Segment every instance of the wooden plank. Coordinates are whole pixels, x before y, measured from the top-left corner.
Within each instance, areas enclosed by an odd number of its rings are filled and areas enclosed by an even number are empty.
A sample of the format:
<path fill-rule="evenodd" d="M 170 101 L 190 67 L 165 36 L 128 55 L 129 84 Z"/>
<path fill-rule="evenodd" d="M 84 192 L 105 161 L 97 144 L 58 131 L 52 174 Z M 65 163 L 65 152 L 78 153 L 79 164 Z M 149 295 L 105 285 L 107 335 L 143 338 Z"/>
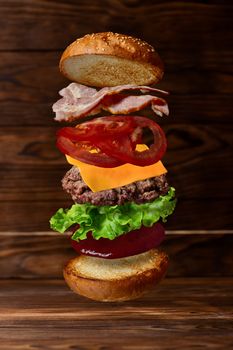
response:
<path fill-rule="evenodd" d="M 7 101 L 11 100 L 25 102 L 29 101 L 33 103 L 40 102 L 51 102 L 58 97 L 58 90 L 64 87 L 69 82 L 59 71 L 58 66 L 62 51 L 48 52 L 29 52 L 25 52 L 0 52 L 1 61 L 0 62 L 0 67 L 2 74 L 1 87 L 5 89 L 1 91 L 0 101 Z M 182 63 L 181 59 L 165 67 L 165 74 L 163 79 L 158 86 L 180 95 L 205 94 L 205 95 L 218 94 L 224 95 L 232 93 L 232 65 L 224 66 L 224 71 L 217 67 L 211 65 L 211 61 L 206 62 L 206 66 L 198 67 L 193 67 L 194 59 L 191 60 L 189 66 L 181 68 Z M 179 83 L 176 81 L 179 75 Z M 224 61 L 220 63 L 224 65 Z"/>
<path fill-rule="evenodd" d="M 56 125 L 53 119 L 52 104 L 59 98 L 58 91 L 69 83 L 58 71 L 58 64 L 61 52 L 19 52 L 0 52 L 0 69 L 1 73 L 0 89 L 1 117 L 0 122 L 0 126 L 5 126 L 12 125 L 23 126 L 27 125 L 42 126 Z M 232 101 L 232 89 L 233 83 L 232 66 L 229 67 L 221 61 L 224 66 L 223 72 L 217 67 L 212 67 L 211 62 L 207 62 L 205 67 L 198 68 L 191 65 L 196 61 L 190 61 L 191 66 L 183 67 L 181 62 L 173 63 L 167 67 L 163 81 L 158 86 L 171 92 L 171 94 L 168 98 L 173 123 L 178 123 L 191 122 L 200 123 L 229 122 L 233 112 Z M 166 123 L 170 122 L 170 118 L 166 118 Z M 179 83 L 177 83 L 177 76 L 179 76 Z"/>
<path fill-rule="evenodd" d="M 152 293 L 139 300 L 122 303 L 98 303 L 80 297 L 70 292 L 63 282 L 57 281 L 0 281 L 1 339 L 1 345 L 3 349 L 18 350 L 30 348 L 50 349 L 62 349 L 67 348 L 84 349 L 116 349 L 174 350 L 181 347 L 188 349 L 204 348 L 213 349 L 230 349 L 232 345 L 232 279 L 167 279 Z"/>
<path fill-rule="evenodd" d="M 170 95 L 168 99 L 170 111 L 170 117 L 165 119 L 164 122 L 168 124 L 172 122 L 174 124 L 187 123 L 192 124 L 196 123 L 201 124 L 207 124 L 219 123 L 223 124 L 230 123 L 233 110 L 232 103 L 232 94 L 215 94 L 203 95 L 199 90 L 199 94 L 191 94 L 185 95 L 185 89 L 183 94 L 177 95 Z M 51 109 L 52 105 L 58 98 L 57 96 L 49 102 L 18 101 L 9 102 L 10 98 L 6 101 L 0 102 L 1 108 L 1 113 L 0 126 L 37 126 L 35 127 L 51 126 L 55 127 L 62 126 L 54 121 L 54 115 Z M 148 109 L 139 113 L 141 115 L 147 115 L 151 116 L 151 111 Z M 168 89 L 172 94 L 174 93 L 174 89 Z M 157 122 L 161 124 L 162 120 L 157 118 Z M 200 85 L 196 88 L 200 90 Z M 58 90 L 55 88 L 56 94 Z M 175 82 L 171 84 L 177 84 Z M 168 82 L 169 77 L 167 77 Z"/>
<path fill-rule="evenodd" d="M 180 230 L 198 230 L 203 229 L 207 230 L 226 229 L 232 229 L 232 220 L 233 216 L 232 209 L 232 199 L 221 199 L 215 200 L 211 199 L 193 200 L 179 198 L 175 212 L 169 219 L 166 225 L 167 229 Z M 49 227 L 48 220 L 55 213 L 57 209 L 61 207 L 65 208 L 69 207 L 73 204 L 71 200 L 67 201 L 60 200 L 44 201 L 33 200 L 33 195 L 31 201 L 6 201 L 0 202 L 1 219 L 0 224 L 0 231 L 48 231 Z"/>
<path fill-rule="evenodd" d="M 167 229 L 180 230 L 198 230 L 202 229 L 206 230 L 227 229 L 232 229 L 232 220 L 233 216 L 232 209 L 232 199 L 221 199 L 215 200 L 211 199 L 193 200 L 185 200 L 179 199 L 175 212 L 168 220 L 166 224 Z M 56 211 L 60 207 L 66 208 L 72 206 L 72 201 L 62 201 L 58 200 L 54 201 L 39 201 L 11 201 L 0 202 L 1 221 L 0 222 L 0 231 L 48 231 L 49 227 L 48 220 Z"/>
<path fill-rule="evenodd" d="M 70 165 L 64 163 L 64 165 L 50 165 L 28 166 L 5 166 L 4 164 L 0 170 L 0 176 L 1 180 L 0 185 L 0 201 L 29 201 L 33 200 L 38 201 L 59 200 L 64 202 L 71 198 L 63 191 L 61 185 L 61 180 L 68 169 L 70 169 Z"/>
<path fill-rule="evenodd" d="M 1 274 L 0 278 L 31 278 L 35 279 L 42 278 L 62 278 L 62 271 L 63 267 L 68 260 L 76 256 L 76 252 L 71 248 L 70 243 L 67 237 L 58 233 L 46 232 L 0 232 L 0 266 Z M 179 233 L 168 230 L 166 240 L 160 247 L 167 252 L 170 258 L 170 263 L 168 271 L 168 277 L 192 277 L 196 276 L 203 277 L 210 276 L 214 277 L 233 276 L 232 256 L 233 230 L 231 233 L 216 231 L 212 234 L 211 230 L 204 234 L 199 234 L 194 231 L 183 231 Z"/>
<path fill-rule="evenodd" d="M 230 199 L 232 195 L 230 190 L 232 181 L 231 174 L 231 168 L 233 163 L 231 147 L 231 125 L 212 124 L 211 126 L 179 124 L 165 125 L 169 148 L 163 160 L 169 172 L 168 177 L 170 184 L 176 187 L 178 196 L 183 199 L 222 199 L 226 198 Z M 1 180 L 0 185 L 0 201 L 43 201 L 62 200 L 66 201 L 69 197 L 62 191 L 60 182 L 65 173 L 70 167 L 66 162 L 64 156 L 55 148 L 55 134 L 56 128 L 52 127 L 35 128 L 31 127 L 5 127 L 0 130 L 0 141 L 2 146 L 0 150 L 0 162 L 1 166 L 0 173 Z M 219 178 L 224 179 L 219 188 Z"/>
<path fill-rule="evenodd" d="M 52 128 L 40 127 L 41 128 L 27 127 L 28 128 L 23 127 L 13 128 L 7 127 L 1 129 L 0 132 L 1 151 L 0 152 L 0 163 L 7 166 L 12 165 L 19 165 L 23 166 L 27 165 L 32 166 L 50 164 L 60 164 L 64 163 L 64 158 L 62 154 L 58 151 L 55 145 L 56 141 L 56 128 Z"/>
<path fill-rule="evenodd" d="M 26 345 L 28 349 L 39 346 L 42 350 L 57 350 L 70 349 L 94 350 L 99 349 L 95 346 L 101 346 L 101 349 L 122 350 L 175 350 L 183 345 L 186 349 L 194 350 L 198 347 L 214 350 L 221 350 L 224 342 L 224 349 L 231 350 L 232 346 L 231 335 L 228 322 L 216 321 L 208 322 L 209 328 L 216 330 L 217 334 L 206 330 L 194 335 L 189 335 L 190 331 L 196 327 L 207 328 L 205 320 L 198 322 L 176 323 L 172 328 L 172 322 L 166 324 L 163 322 L 153 322 L 152 326 L 148 324 L 148 329 L 153 328 L 157 329 L 149 332 L 145 326 L 132 326 L 131 330 L 125 329 L 125 324 L 117 323 L 115 329 L 104 328 L 99 326 L 89 329 L 87 325 L 86 330 L 81 325 L 71 329 L 65 329 L 65 335 L 63 330 L 59 327 L 38 328 L 35 326 L 26 327 L 23 331 L 22 328 L 14 327 L 9 328 L 3 337 L 2 346 L 5 346 L 4 350 L 24 350 Z M 11 331 L 19 336 L 18 340 L 8 340 L 11 335 Z M 165 329 L 171 330 L 166 333 Z M 179 331 L 182 327 L 184 331 Z M 178 337 L 173 337 L 175 333 Z M 159 332 L 162 328 L 163 333 Z M 29 333 L 26 336 L 25 331 Z M 136 323 L 132 320 L 133 325 Z"/>
<path fill-rule="evenodd" d="M 201 47 L 203 52 L 209 52 L 217 54 L 216 47 L 218 47 L 222 57 L 229 48 L 229 44 L 232 40 L 231 32 L 232 8 L 231 4 L 212 1 L 207 3 L 169 1 L 152 3 L 148 1 L 144 3 L 128 1 L 106 1 L 102 4 L 95 1 L 85 1 L 73 2 L 56 1 L 52 2 L 35 0 L 31 1 L 27 0 L 22 3 L 12 0 L 5 2 L 1 0 L 2 44 L 1 48 L 5 50 L 40 49 L 56 49 L 64 47 L 76 38 L 90 32 L 111 30 L 140 36 L 154 44 L 158 43 L 161 49 L 168 49 L 175 55 L 184 51 L 190 57 L 195 56 L 198 62 L 205 60 L 205 55 L 200 55 L 194 48 Z M 215 55 L 215 64 L 217 60 Z"/>
<path fill-rule="evenodd" d="M 64 165 L 45 165 L 31 166 L 27 165 L 21 166 L 2 165 L 0 172 L 0 201 L 21 201 L 25 202 L 38 201 L 48 201 L 57 200 L 65 202 L 71 198 L 62 188 L 61 181 L 67 170 L 70 169 L 70 165 L 64 163 Z M 231 169 L 232 159 L 229 153 L 229 166 L 223 157 L 216 160 L 221 171 L 221 175 L 224 180 L 219 190 L 219 182 L 218 171 L 216 174 L 216 163 L 214 159 L 214 155 L 207 160 L 203 159 L 199 159 L 195 164 L 184 164 L 167 166 L 168 172 L 168 180 L 170 185 L 176 187 L 178 199 L 193 199 L 198 200 L 207 199 L 212 200 L 228 198 L 230 200 L 232 196 L 230 189 L 232 185 L 232 181 L 229 170 Z"/>
<path fill-rule="evenodd" d="M 232 228 L 232 206 L 225 204 L 231 201 L 230 189 L 231 183 L 230 169 L 232 162 L 231 142 L 231 125 L 213 125 L 208 126 L 183 124 L 166 126 L 166 130 L 170 147 L 164 161 L 173 176 L 170 183 L 175 186 L 180 197 L 176 213 L 169 221 L 170 228 L 177 229 L 217 229 Z M 2 193 L 1 197 L 2 217 L 0 230 L 47 230 L 48 219 L 57 208 L 71 205 L 71 201 L 67 202 L 68 198 L 61 190 L 60 181 L 65 164 L 64 157 L 55 149 L 55 128 L 25 128 L 21 127 L 15 128 L 6 127 L 1 129 L 0 134 L 1 149 L 0 156 L 2 182 L 1 187 Z M 53 177 L 53 167 L 59 171 L 55 173 L 57 177 Z M 219 178 L 224 179 L 219 187 Z M 213 217 L 213 213 L 218 213 L 218 216 Z M 28 221 L 29 215 L 33 220 Z M 18 179 L 15 184 L 13 179 Z M 200 215 L 201 211 L 205 215 Z M 33 176 L 37 171 L 37 175 Z"/>
<path fill-rule="evenodd" d="M 224 125 L 220 124 L 204 125 L 176 124 L 167 124 L 162 127 L 166 133 L 168 144 L 168 150 L 163 159 L 167 167 L 185 165 L 198 162 L 200 159 L 205 159 L 205 162 L 212 157 L 219 161 L 224 153 L 225 157 L 230 157 L 232 153 L 231 151 L 232 141 L 232 125 L 228 124 Z M 56 130 L 59 128 L 47 127 L 34 128 L 32 127 L 5 127 L 0 130 L 0 140 L 1 144 L 0 157 L 0 164 L 6 166 L 26 166 L 61 165 L 65 165 L 64 156 L 55 148 L 56 138 Z"/>

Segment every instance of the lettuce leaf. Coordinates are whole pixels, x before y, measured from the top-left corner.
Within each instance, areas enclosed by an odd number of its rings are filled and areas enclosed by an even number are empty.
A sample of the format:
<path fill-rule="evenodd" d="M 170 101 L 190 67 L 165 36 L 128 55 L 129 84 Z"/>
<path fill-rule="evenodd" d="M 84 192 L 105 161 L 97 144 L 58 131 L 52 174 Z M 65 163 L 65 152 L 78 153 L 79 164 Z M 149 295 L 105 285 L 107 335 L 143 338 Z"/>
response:
<path fill-rule="evenodd" d="M 165 223 L 167 217 L 173 213 L 176 203 L 175 194 L 175 190 L 172 186 L 166 195 L 162 196 L 151 202 L 140 204 L 133 203 L 133 202 L 122 205 L 108 206 L 97 206 L 90 204 L 75 204 L 69 209 L 64 209 L 60 208 L 50 219 L 50 225 L 53 230 L 63 233 L 73 225 L 79 225 L 79 227 L 73 234 L 72 239 L 77 240 L 82 240 L 87 238 L 87 233 L 91 231 L 94 239 L 105 238 L 112 240 L 121 235 L 130 231 L 138 229 L 142 226 L 150 227 L 161 219 Z"/>

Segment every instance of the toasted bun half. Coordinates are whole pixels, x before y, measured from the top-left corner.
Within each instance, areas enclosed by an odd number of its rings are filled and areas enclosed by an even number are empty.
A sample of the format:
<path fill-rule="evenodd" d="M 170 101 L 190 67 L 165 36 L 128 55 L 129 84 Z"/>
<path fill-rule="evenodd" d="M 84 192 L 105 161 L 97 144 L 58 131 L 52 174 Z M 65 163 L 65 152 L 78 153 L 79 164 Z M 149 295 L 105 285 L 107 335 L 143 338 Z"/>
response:
<path fill-rule="evenodd" d="M 64 278 L 71 289 L 75 292 L 81 295 L 94 300 L 107 302 L 131 300 L 140 297 L 157 284 L 164 276 L 167 270 L 168 264 L 168 256 L 163 252 L 153 249 L 149 251 L 135 256 L 111 260 L 82 255 L 70 260 L 64 270 Z"/>
<path fill-rule="evenodd" d="M 99 87 L 113 86 L 129 84 L 142 85 L 149 85 L 158 82 L 163 77 L 163 64 L 158 54 L 152 46 L 142 40 L 126 35 L 109 32 L 89 34 L 83 37 L 78 39 L 66 48 L 60 60 L 60 70 L 66 77 L 73 81 L 90 86 Z"/>

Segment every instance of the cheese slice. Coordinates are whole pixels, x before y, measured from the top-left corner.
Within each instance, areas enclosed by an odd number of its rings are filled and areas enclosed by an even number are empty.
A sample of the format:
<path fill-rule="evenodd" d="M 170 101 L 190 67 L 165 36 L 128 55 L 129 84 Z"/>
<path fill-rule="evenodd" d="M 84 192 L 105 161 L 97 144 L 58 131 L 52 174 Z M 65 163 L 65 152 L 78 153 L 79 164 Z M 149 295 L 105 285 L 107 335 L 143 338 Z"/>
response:
<path fill-rule="evenodd" d="M 84 163 L 71 157 L 66 155 L 67 160 L 69 164 L 73 165 L 79 168 L 80 173 L 83 180 L 92 191 L 95 192 L 111 189 L 123 186 L 140 180 L 144 180 L 148 178 L 158 176 L 167 173 L 166 169 L 163 165 L 161 161 L 151 165 L 143 167 L 138 166 L 130 164 L 126 164 L 113 168 L 107 168 L 99 167 L 92 165 Z M 140 151 L 147 149 L 147 145 L 138 145 L 137 148 Z"/>

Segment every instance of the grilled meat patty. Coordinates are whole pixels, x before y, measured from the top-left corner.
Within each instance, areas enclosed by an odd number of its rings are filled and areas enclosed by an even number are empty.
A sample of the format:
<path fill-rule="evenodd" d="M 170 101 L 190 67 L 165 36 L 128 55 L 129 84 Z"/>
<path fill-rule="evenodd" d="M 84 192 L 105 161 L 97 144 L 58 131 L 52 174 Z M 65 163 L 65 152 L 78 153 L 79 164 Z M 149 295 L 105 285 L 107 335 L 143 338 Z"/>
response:
<path fill-rule="evenodd" d="M 77 167 L 73 166 L 66 174 L 62 180 L 62 185 L 64 190 L 70 194 L 74 202 L 82 204 L 86 203 L 90 203 L 94 205 L 100 206 L 107 205 L 122 205 L 128 202 L 134 202 L 139 204 L 152 201 L 161 195 L 165 195 L 169 191 L 169 186 L 165 175 L 150 178 L 145 180 L 139 181 L 120 187 L 108 190 L 101 191 L 97 192 L 93 192 L 85 183 L 82 179 L 81 175 Z"/>

